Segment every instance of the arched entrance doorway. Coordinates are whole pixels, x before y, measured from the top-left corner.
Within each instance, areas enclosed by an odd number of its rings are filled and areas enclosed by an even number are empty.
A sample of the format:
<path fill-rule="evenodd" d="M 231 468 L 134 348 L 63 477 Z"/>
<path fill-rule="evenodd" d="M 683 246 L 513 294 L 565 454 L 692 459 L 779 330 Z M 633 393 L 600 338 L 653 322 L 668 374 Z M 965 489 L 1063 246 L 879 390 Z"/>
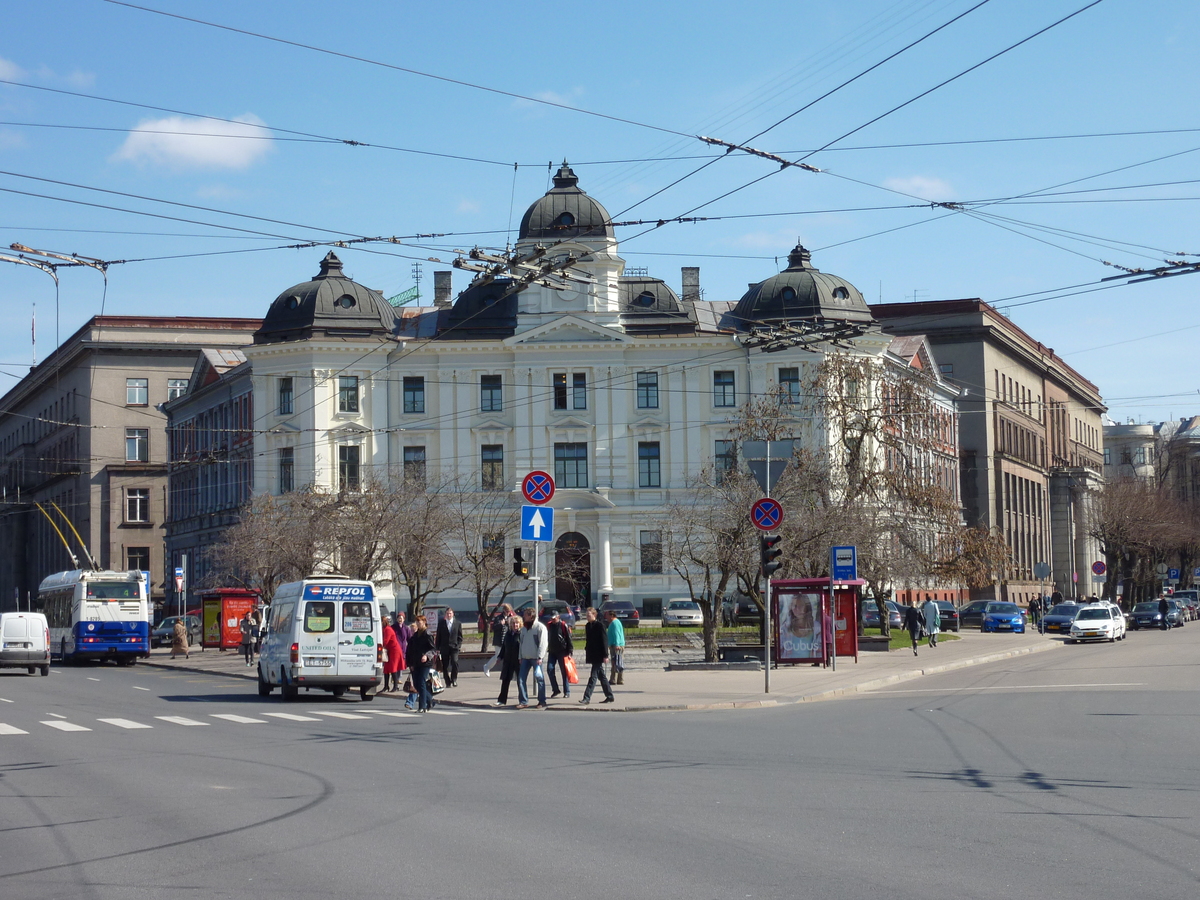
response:
<path fill-rule="evenodd" d="M 570 604 L 589 605 L 591 590 L 590 544 L 584 535 L 576 532 L 568 532 L 560 536 L 555 546 L 555 598 Z"/>

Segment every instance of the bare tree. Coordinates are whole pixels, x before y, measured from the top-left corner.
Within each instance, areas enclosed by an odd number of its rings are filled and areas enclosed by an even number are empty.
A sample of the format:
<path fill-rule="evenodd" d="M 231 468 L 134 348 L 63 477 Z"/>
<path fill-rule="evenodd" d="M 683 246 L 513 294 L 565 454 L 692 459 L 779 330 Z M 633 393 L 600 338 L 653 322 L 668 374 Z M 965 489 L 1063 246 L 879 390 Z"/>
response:
<path fill-rule="evenodd" d="M 391 519 L 382 525 L 379 536 L 392 567 L 395 582 L 407 590 L 409 597 L 407 611 L 410 619 L 418 615 L 430 596 L 458 585 L 464 577 L 452 544 L 455 533 L 455 516 L 453 512 L 453 489 L 455 484 L 452 480 L 430 481 L 415 477 L 397 477 L 398 472 L 390 479 L 388 490 L 392 497 Z"/>

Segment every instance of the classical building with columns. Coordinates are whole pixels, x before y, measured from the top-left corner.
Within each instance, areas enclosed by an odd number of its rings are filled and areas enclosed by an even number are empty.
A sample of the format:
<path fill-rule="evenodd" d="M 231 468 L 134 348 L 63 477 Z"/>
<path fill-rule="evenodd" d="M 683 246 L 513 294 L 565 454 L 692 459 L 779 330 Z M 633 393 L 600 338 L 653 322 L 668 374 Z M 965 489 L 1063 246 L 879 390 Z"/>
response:
<path fill-rule="evenodd" d="M 281 493 L 306 485 L 354 490 L 370 477 L 455 476 L 479 489 L 509 492 L 519 504 L 519 482 L 531 469 L 552 472 L 557 482 L 553 552 L 556 571 L 576 570 L 577 576 L 546 587 L 545 594 L 576 603 L 625 598 L 646 609 L 687 589 L 663 564 L 661 523 L 666 505 L 701 467 L 731 459 L 730 424 L 741 403 L 777 385 L 798 389 L 804 368 L 823 359 L 824 345 L 790 346 L 770 354 L 751 349 L 747 338 L 755 327 L 805 321 L 841 329 L 843 351 L 884 361 L 893 339 L 878 329 L 860 292 L 849 281 L 814 270 L 808 251 L 796 246 L 785 271 L 753 286 L 739 301 L 702 299 L 697 269 L 684 268 L 679 294 L 662 279 L 626 272 L 606 209 L 583 191 L 565 162 L 547 193 L 530 206 L 522 219 L 515 251 L 546 275 L 525 278 L 528 266 L 482 273 L 452 301 L 445 291 L 433 307 L 393 308 L 381 294 L 350 279 L 335 253 L 325 256 L 314 279 L 283 291 L 269 307 L 252 345 L 244 348 L 253 388 L 253 491 Z M 509 535 L 506 556 L 518 539 Z"/>

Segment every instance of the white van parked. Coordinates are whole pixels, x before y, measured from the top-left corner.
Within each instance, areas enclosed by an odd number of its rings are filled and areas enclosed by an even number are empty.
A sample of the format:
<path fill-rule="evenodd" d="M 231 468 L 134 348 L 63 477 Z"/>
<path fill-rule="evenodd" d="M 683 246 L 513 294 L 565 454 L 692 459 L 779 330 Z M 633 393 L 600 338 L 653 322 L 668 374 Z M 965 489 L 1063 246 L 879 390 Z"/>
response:
<path fill-rule="evenodd" d="M 382 630 L 379 606 L 371 583 L 332 575 L 322 575 L 283 585 L 276 592 L 270 605 L 268 634 L 262 646 L 258 667 L 259 695 L 267 697 L 277 686 L 285 700 L 295 700 L 301 688 L 326 690 L 340 697 L 348 688 L 357 687 L 364 702 L 372 700 L 382 681 Z"/>
<path fill-rule="evenodd" d="M 33 612 L 0 612 L 0 668 L 27 668 L 30 675 L 40 669 L 41 676 L 48 676 L 50 671 L 50 648 L 48 623 L 44 614 Z"/>

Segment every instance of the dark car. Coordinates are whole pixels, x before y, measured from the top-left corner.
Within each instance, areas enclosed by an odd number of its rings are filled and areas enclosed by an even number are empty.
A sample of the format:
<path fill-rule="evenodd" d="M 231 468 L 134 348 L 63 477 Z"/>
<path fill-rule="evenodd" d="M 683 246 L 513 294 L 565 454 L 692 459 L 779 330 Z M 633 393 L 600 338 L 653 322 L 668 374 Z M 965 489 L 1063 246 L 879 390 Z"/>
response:
<path fill-rule="evenodd" d="M 971 626 L 979 627 L 982 623 L 984 612 L 989 602 L 996 602 L 994 601 L 981 600 L 977 601 L 973 601 L 963 606 L 958 608 L 960 627 Z"/>
<path fill-rule="evenodd" d="M 600 610 L 601 614 L 613 612 L 626 628 L 635 628 L 639 626 L 640 615 L 633 603 L 629 601 L 612 600 L 603 604 Z"/>
<path fill-rule="evenodd" d="M 550 621 L 554 614 L 558 614 L 560 619 L 570 628 L 575 628 L 576 617 L 570 605 L 562 601 L 554 600 L 544 600 L 540 603 L 539 620 L 544 624 Z M 525 609 L 532 608 L 533 601 L 529 600 L 522 604 L 516 611 L 518 615 L 523 615 Z"/>
<path fill-rule="evenodd" d="M 1041 619 L 1041 630 L 1046 633 L 1069 634 L 1075 618 L 1082 607 L 1073 603 L 1056 605 Z"/>
<path fill-rule="evenodd" d="M 170 645 L 173 639 L 174 624 L 181 618 L 177 616 L 172 616 L 164 619 L 162 623 L 151 632 L 151 647 Z M 198 645 L 202 636 L 202 626 L 201 621 L 197 616 L 183 616 L 188 632 L 188 645 Z"/>
<path fill-rule="evenodd" d="M 1143 628 L 1161 628 L 1161 617 L 1159 611 L 1159 602 L 1155 600 L 1138 603 L 1134 607 L 1130 619 L 1130 627 L 1136 630 Z M 1183 611 L 1176 601 L 1168 601 L 1170 607 L 1167 614 L 1167 623 L 1174 628 L 1183 625 Z"/>
<path fill-rule="evenodd" d="M 951 601 L 934 601 L 939 609 L 940 627 L 941 631 L 950 631 L 959 632 L 961 625 L 958 610 Z"/>

